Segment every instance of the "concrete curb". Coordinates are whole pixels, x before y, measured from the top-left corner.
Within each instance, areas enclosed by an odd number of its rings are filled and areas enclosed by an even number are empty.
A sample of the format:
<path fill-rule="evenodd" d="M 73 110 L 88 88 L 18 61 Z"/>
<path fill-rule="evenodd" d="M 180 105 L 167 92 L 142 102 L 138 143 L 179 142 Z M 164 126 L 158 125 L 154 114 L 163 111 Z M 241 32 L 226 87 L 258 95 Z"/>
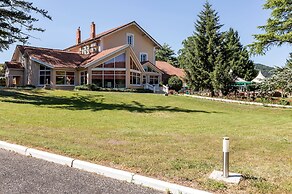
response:
<path fill-rule="evenodd" d="M 157 190 L 164 191 L 169 191 L 173 194 L 206 194 L 210 192 L 208 192 L 199 190 L 183 186 L 167 182 L 143 176 L 129 172 L 107 167 L 80 160 L 76 160 L 72 158 L 67 157 L 42 151 L 27 147 L 9 143 L 0 140 L 0 149 L 11 151 L 27 156 L 31 156 L 40 159 L 55 163 L 64 165 L 89 172 L 97 173 L 97 174 L 115 179 L 132 183 L 152 188 Z"/>
<path fill-rule="evenodd" d="M 101 175 L 115 179 L 129 182 L 133 182 L 132 181 L 134 174 L 135 173 L 132 173 L 124 171 L 111 168 L 95 164 L 84 161 L 78 160 L 74 160 L 73 163 L 72 167 L 90 172 L 96 173 L 100 175 Z"/>
<path fill-rule="evenodd" d="M 46 152 L 30 148 L 28 148 L 26 152 L 26 155 L 29 156 L 36 158 L 45 160 L 51 162 L 58 163 L 56 164 L 66 165 L 70 167 L 72 167 L 72 164 L 74 159 L 72 158 L 67 157 L 59 155 Z"/>
<path fill-rule="evenodd" d="M 244 104 L 251 105 L 262 106 L 278 108 L 286 108 L 290 109 L 291 108 L 292 110 L 292 106 L 285 105 L 273 104 L 268 104 L 256 102 L 250 102 L 235 100 L 226 99 L 216 98 L 208 97 L 193 95 L 192 95 L 185 94 L 181 96 L 193 97 L 192 98 L 204 99 L 208 100 L 224 102 L 231 103 Z"/>

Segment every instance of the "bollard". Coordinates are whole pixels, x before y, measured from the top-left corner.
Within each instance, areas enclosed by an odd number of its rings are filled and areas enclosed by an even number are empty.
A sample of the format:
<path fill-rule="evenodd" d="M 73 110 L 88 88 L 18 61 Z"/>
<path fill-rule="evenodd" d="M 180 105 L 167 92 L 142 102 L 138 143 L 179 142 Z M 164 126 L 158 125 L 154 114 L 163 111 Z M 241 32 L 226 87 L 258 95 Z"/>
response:
<path fill-rule="evenodd" d="M 229 174 L 229 137 L 223 137 L 223 176 L 224 178 L 228 178 Z"/>

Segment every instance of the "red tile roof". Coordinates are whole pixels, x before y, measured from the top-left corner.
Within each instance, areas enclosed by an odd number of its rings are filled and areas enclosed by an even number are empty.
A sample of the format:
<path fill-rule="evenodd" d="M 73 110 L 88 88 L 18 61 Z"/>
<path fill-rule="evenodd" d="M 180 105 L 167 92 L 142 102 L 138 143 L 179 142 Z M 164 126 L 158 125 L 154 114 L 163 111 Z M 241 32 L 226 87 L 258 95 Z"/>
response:
<path fill-rule="evenodd" d="M 30 57 L 40 61 L 51 65 L 58 68 L 74 68 L 81 64 L 88 56 L 89 55 L 81 55 L 77 53 L 64 51 L 56 49 L 41 48 L 37 47 L 23 46 L 18 46 L 18 47 L 22 53 L 25 53 L 30 56 Z"/>
<path fill-rule="evenodd" d="M 158 68 L 166 74 L 174 76 L 174 75 L 180 77 L 180 78 L 184 78 L 185 77 L 185 73 L 184 73 L 183 69 L 177 68 L 166 62 L 162 61 L 156 61 L 156 67 Z"/>
<path fill-rule="evenodd" d="M 8 68 L 20 69 L 24 69 L 24 68 L 20 62 L 12 61 L 10 62 L 5 62 L 5 64 L 7 67 Z"/>

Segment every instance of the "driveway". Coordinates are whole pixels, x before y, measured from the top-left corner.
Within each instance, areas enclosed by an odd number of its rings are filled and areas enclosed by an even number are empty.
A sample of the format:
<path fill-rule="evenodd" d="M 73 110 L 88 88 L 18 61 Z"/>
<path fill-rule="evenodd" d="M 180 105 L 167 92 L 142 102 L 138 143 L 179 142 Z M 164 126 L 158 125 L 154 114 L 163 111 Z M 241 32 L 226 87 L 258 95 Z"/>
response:
<path fill-rule="evenodd" d="M 163 192 L 125 182 L 112 179 L 95 174 L 64 166 L 33 158 L 20 155 L 0 149 L 0 193 L 7 194 L 32 193 L 78 193 L 117 194 L 157 194 Z"/>

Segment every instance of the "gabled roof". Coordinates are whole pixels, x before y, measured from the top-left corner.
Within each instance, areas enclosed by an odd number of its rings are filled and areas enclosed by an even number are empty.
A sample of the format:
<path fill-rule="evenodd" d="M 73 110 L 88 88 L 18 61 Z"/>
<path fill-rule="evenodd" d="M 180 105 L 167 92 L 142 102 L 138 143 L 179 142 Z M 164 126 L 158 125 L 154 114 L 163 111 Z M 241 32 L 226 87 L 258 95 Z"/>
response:
<path fill-rule="evenodd" d="M 124 46 L 120 46 L 105 50 L 97 54 L 94 54 L 88 57 L 86 60 L 81 63 L 81 67 L 86 67 L 90 66 L 91 63 L 94 63 L 98 61 L 103 59 L 104 58 L 110 56 L 108 55 L 113 55 L 118 52 L 130 46 L 128 45 L 122 45 Z"/>
<path fill-rule="evenodd" d="M 184 69 L 177 68 L 166 62 L 162 61 L 156 61 L 156 67 L 158 68 L 166 74 L 173 76 L 177 76 L 181 78 L 185 78 L 185 74 L 183 70 Z"/>
<path fill-rule="evenodd" d="M 161 45 L 150 35 L 137 23 L 137 22 L 133 21 L 132 22 L 125 24 L 115 28 L 113 28 L 104 32 L 100 33 L 95 36 L 95 38 L 90 38 L 85 40 L 80 43 L 69 47 L 63 50 L 68 50 L 74 47 L 87 44 L 89 42 L 95 40 L 97 40 L 103 37 L 111 34 L 123 29 L 132 25 L 134 25 L 144 33 L 150 40 L 154 42 L 154 44 L 160 48 L 161 48 Z"/>
<path fill-rule="evenodd" d="M 10 68 L 15 69 L 24 69 L 24 68 L 20 62 L 14 61 L 10 61 L 12 62 L 5 62 L 6 67 L 10 69 Z"/>
<path fill-rule="evenodd" d="M 161 74 L 165 73 L 162 71 L 152 63 L 149 61 L 145 61 L 141 63 L 143 67 L 146 66 L 147 66 L 159 73 L 163 73 Z"/>
<path fill-rule="evenodd" d="M 56 68 L 75 68 L 81 64 L 87 57 L 88 59 L 88 55 L 81 55 L 77 53 L 64 51 L 63 50 L 44 48 L 27 46 L 23 46 L 19 45 L 17 47 L 22 54 L 27 55 L 33 60 L 44 64 L 47 64 Z"/>

